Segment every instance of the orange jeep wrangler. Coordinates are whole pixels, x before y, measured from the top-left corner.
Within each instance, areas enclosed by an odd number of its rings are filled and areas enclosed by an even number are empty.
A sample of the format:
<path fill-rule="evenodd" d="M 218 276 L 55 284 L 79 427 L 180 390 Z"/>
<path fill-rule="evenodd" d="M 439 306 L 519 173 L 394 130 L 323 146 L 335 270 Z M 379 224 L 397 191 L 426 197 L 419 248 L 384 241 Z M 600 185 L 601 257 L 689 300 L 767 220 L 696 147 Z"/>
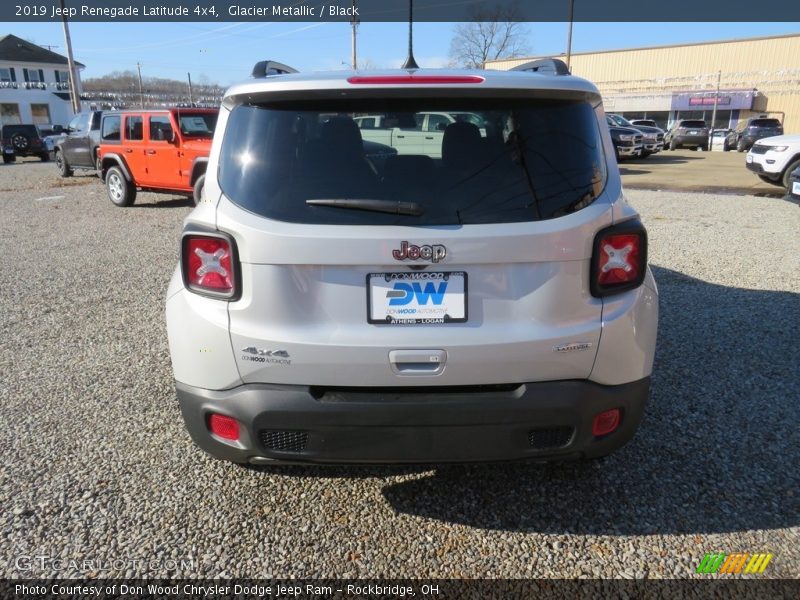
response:
<path fill-rule="evenodd" d="M 218 116 L 218 109 L 174 108 L 172 109 L 107 112 L 102 115 L 101 137 L 98 155 L 101 168 L 99 173 L 106 186 L 109 198 L 115 205 L 123 207 L 133 205 L 137 190 L 184 194 L 192 197 L 196 205 L 201 199 L 207 164 L 214 130 Z"/>

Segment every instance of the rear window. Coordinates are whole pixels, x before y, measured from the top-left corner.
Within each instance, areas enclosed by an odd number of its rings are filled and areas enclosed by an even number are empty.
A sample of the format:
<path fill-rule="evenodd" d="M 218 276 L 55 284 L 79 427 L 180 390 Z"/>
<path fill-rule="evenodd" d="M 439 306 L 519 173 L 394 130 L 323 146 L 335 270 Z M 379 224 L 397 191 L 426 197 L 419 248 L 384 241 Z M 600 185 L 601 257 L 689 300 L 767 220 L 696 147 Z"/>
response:
<path fill-rule="evenodd" d="M 218 112 L 208 112 L 210 113 L 192 114 L 179 113 L 179 122 L 182 133 L 184 137 L 212 137 L 218 117 Z"/>
<path fill-rule="evenodd" d="M 351 99 L 236 106 L 229 117 L 220 154 L 219 181 L 224 193 L 236 204 L 256 214 L 282 221 L 318 224 L 358 224 L 447 225 L 536 221 L 570 214 L 590 204 L 602 193 L 606 179 L 606 163 L 595 112 L 591 104 L 579 101 L 531 100 L 355 100 Z M 412 214 L 375 212 L 375 205 L 384 210 L 399 203 L 413 206 Z M 323 205 L 320 201 L 374 200 L 347 207 Z M 427 126 L 435 114 L 436 127 Z"/>
<path fill-rule="evenodd" d="M 682 122 L 680 126 L 686 128 L 706 128 L 706 123 L 702 120 L 687 120 Z"/>
<path fill-rule="evenodd" d="M 121 116 L 110 116 L 103 119 L 102 122 L 101 138 L 105 141 L 120 141 Z"/>
<path fill-rule="evenodd" d="M 750 124 L 750 126 L 757 127 L 765 127 L 776 128 L 781 126 L 781 122 L 777 119 L 754 119 Z"/>

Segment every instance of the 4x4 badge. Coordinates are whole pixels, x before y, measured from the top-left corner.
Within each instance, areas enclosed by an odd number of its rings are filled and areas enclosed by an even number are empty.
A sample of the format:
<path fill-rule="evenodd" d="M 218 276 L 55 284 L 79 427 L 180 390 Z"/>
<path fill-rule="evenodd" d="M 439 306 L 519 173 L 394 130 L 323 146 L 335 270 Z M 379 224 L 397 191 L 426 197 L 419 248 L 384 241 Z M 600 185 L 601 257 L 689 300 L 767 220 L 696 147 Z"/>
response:
<path fill-rule="evenodd" d="M 586 350 L 592 347 L 592 342 L 573 342 L 571 343 L 560 344 L 553 347 L 554 352 L 562 353 L 578 351 Z"/>
<path fill-rule="evenodd" d="M 270 350 L 260 349 L 253 346 L 242 348 L 242 352 L 255 355 L 264 356 L 272 356 L 276 357 L 289 358 L 289 353 L 284 350 Z"/>
<path fill-rule="evenodd" d="M 418 246 L 405 241 L 401 241 L 400 248 L 392 251 L 393 257 L 397 260 L 430 260 L 434 263 L 441 261 L 446 257 L 447 253 L 446 246 L 437 244 Z"/>

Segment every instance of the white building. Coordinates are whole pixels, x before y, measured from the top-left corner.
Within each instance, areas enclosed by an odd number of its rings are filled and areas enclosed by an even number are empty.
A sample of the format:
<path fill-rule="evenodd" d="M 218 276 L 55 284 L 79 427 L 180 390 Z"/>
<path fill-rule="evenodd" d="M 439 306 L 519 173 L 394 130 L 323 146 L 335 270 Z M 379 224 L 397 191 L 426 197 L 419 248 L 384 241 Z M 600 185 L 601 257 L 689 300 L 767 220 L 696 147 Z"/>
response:
<path fill-rule="evenodd" d="M 67 125 L 73 115 L 70 99 L 68 61 L 66 57 L 10 34 L 0 37 L 0 124 L 9 124 L 32 123 L 43 126 Z M 80 95 L 82 90 L 79 71 L 84 68 L 83 64 L 76 62 L 77 87 Z"/>

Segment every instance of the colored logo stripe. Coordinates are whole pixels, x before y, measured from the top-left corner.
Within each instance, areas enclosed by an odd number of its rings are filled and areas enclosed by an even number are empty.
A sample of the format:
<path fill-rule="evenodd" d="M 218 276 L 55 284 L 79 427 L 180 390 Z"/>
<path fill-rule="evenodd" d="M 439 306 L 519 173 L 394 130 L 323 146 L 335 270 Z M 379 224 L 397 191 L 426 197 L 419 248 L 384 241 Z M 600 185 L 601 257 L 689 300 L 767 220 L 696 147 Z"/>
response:
<path fill-rule="evenodd" d="M 754 554 L 744 571 L 746 573 L 763 573 L 767 565 L 773 556 L 772 554 Z"/>
<path fill-rule="evenodd" d="M 734 553 L 727 555 L 723 553 L 707 553 L 697 568 L 696 572 L 702 574 L 710 574 L 714 573 L 727 574 L 738 574 L 743 572 L 749 574 L 758 574 L 763 573 L 774 554 L 760 553 L 753 554 L 747 553 Z"/>
<path fill-rule="evenodd" d="M 718 572 L 717 571 L 725 558 L 725 554 L 720 553 L 718 554 L 706 554 L 700 565 L 697 567 L 697 573 L 705 573 L 705 574 Z"/>
<path fill-rule="evenodd" d="M 719 572 L 725 574 L 738 573 L 739 571 L 744 565 L 750 553 L 734 553 L 729 555 L 723 564 Z"/>

